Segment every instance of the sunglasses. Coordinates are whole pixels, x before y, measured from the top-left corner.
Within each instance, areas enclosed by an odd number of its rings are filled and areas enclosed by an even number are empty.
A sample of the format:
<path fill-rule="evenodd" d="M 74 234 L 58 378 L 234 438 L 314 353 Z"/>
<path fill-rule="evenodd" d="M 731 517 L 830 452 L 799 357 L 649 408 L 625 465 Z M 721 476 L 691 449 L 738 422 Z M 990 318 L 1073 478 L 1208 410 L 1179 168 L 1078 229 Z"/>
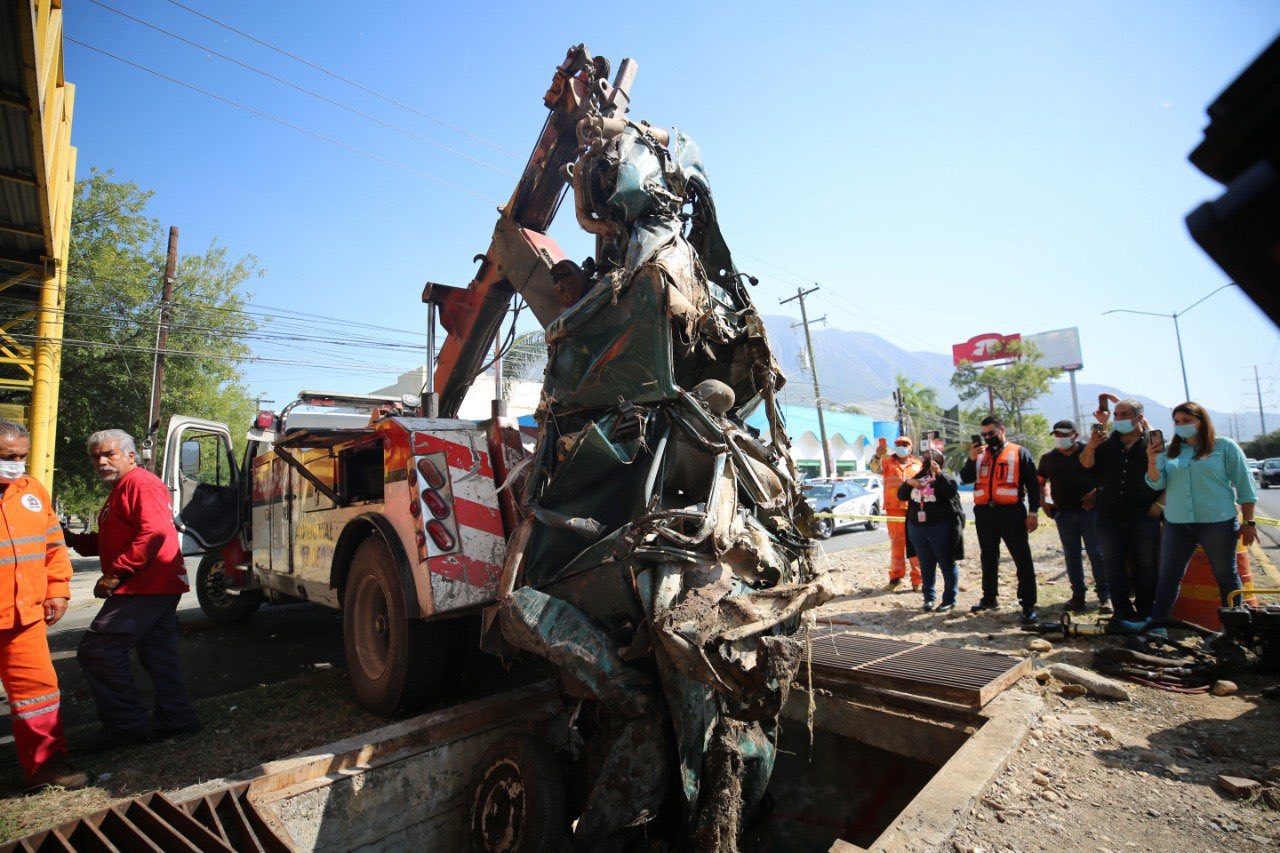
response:
<path fill-rule="evenodd" d="M 985 438 L 988 437 L 994 437 L 999 435 L 998 431 L 981 431 L 979 434 Z"/>

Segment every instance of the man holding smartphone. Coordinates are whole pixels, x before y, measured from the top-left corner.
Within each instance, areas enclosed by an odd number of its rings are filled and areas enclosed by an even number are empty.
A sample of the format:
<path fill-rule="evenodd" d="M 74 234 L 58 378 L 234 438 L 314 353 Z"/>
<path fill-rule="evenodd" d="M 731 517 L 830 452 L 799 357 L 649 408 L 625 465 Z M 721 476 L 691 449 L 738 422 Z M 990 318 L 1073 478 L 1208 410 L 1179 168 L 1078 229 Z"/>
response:
<path fill-rule="evenodd" d="M 1015 564 L 1017 574 L 1017 593 L 1022 609 L 1022 624 L 1036 623 L 1037 585 L 1029 542 L 1029 533 L 1037 528 L 1040 503 L 1040 488 L 1034 460 L 1027 449 L 1006 440 L 1004 423 L 997 416 L 989 416 L 981 422 L 981 436 L 985 447 L 974 443 L 960 475 L 962 483 L 974 483 L 975 518 L 982 568 L 982 600 L 970 610 L 974 613 L 998 609 L 998 571 L 1002 541 Z"/>
<path fill-rule="evenodd" d="M 1155 594 L 1162 509 L 1157 500 L 1160 494 L 1146 483 L 1148 434 L 1143 404 L 1132 398 L 1115 400 L 1113 420 L 1111 413 L 1100 408 L 1095 414 L 1100 429 L 1095 430 L 1080 454 L 1080 465 L 1085 469 L 1094 471 L 1098 485 L 1097 528 L 1116 620 L 1132 622 L 1149 619 Z M 1108 436 L 1106 428 L 1109 421 L 1115 430 Z"/>

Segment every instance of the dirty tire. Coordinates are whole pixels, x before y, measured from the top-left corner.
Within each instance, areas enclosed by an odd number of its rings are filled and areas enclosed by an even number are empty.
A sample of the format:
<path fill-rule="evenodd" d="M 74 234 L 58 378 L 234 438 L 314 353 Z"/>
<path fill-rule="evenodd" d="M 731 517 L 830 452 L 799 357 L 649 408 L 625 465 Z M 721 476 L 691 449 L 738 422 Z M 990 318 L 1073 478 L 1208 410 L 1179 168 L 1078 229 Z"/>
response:
<path fill-rule="evenodd" d="M 416 709 L 440 694 L 445 685 L 455 632 L 448 630 L 445 623 L 428 624 L 421 619 L 408 619 L 404 588 L 389 547 L 378 535 L 366 537 L 358 546 L 353 555 L 343 596 L 344 647 L 349 674 L 358 702 L 373 713 L 385 716 Z"/>
<path fill-rule="evenodd" d="M 866 530 L 871 531 L 878 529 L 881 522 L 877 520 L 868 520 L 866 523 Z M 871 509 L 870 514 L 873 515 L 879 515 L 881 511 L 881 508 L 879 504 L 874 504 Z"/>
<path fill-rule="evenodd" d="M 471 834 L 472 849 L 486 853 L 537 853 L 562 850 L 565 845 L 567 824 L 564 784 L 558 761 L 550 748 L 543 742 L 529 735 L 514 735 L 499 740 L 486 753 L 480 764 L 472 789 Z"/>
<path fill-rule="evenodd" d="M 225 624 L 243 621 L 253 615 L 264 601 L 261 591 L 256 590 L 233 594 L 226 590 L 223 558 L 221 553 L 208 553 L 202 559 L 196 572 L 196 591 L 199 604 L 202 610 L 212 621 Z"/>
<path fill-rule="evenodd" d="M 815 521 L 814 529 L 818 538 L 823 540 L 831 538 L 832 533 L 832 519 L 824 518 L 820 518 Z"/>

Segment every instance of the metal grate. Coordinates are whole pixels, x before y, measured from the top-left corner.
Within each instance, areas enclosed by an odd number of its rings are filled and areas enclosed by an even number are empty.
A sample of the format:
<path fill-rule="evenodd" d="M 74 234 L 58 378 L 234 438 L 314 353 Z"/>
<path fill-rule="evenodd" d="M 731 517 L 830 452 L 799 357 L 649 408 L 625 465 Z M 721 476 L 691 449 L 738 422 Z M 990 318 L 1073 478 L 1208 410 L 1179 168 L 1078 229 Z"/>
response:
<path fill-rule="evenodd" d="M 982 706 L 1031 670 L 1031 661 L 995 653 L 922 644 L 849 633 L 836 616 L 833 620 L 821 620 L 811 636 L 810 658 L 816 683 L 864 684 L 976 707 Z"/>
<path fill-rule="evenodd" d="M 261 853 L 285 853 L 293 849 L 287 834 L 257 811 L 247 796 L 248 784 L 244 783 L 179 805 L 173 803 L 160 793 L 152 793 L 48 830 L 41 831 L 0 847 L 2 853 L 45 853 L 49 851 L 197 851 L 201 853 L 219 853 L 235 851 L 257 851 Z"/>

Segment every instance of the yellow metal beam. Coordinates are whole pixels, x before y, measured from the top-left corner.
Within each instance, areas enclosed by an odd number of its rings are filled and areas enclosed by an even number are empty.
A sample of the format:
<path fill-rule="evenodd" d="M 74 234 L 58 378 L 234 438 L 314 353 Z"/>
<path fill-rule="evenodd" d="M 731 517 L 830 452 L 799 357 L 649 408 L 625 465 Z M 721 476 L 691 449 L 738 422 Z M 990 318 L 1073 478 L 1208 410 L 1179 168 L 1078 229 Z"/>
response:
<path fill-rule="evenodd" d="M 76 89 L 64 77 L 62 0 L 25 0 L 32 17 L 20 26 L 20 36 L 27 76 L 26 94 L 32 103 L 39 105 L 38 121 L 32 123 L 30 136 L 37 163 L 36 172 L 45 242 L 45 257 L 33 352 L 33 379 L 24 381 L 33 389 L 28 419 L 32 442 L 28 466 L 30 473 L 52 490 L 62 339 L 66 294 L 66 267 L 70 233 L 71 206 L 74 195 L 76 150 L 69 144 Z M 17 387 L 25 380 L 0 380 L 0 387 Z"/>

